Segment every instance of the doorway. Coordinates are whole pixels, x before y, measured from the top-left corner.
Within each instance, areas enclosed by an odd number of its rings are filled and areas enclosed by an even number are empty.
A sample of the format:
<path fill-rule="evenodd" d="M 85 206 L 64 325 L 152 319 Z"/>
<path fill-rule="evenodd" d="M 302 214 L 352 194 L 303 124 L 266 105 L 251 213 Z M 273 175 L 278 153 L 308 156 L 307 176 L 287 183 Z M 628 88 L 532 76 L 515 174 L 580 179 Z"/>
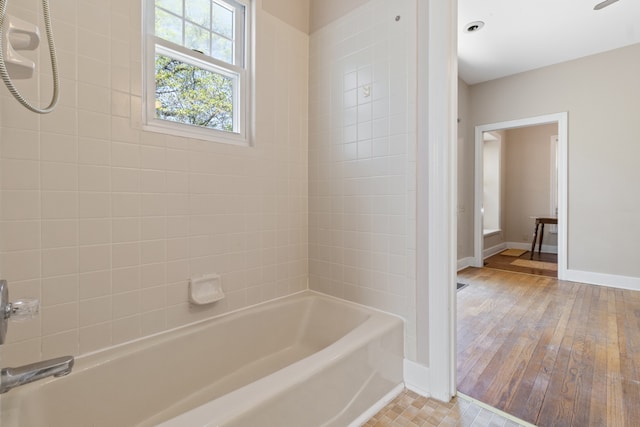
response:
<path fill-rule="evenodd" d="M 485 250 L 485 228 L 483 223 L 484 189 L 484 133 L 494 133 L 500 131 L 554 123 L 557 124 L 557 176 L 553 178 L 557 180 L 557 231 L 558 254 L 557 258 L 558 264 L 558 279 L 562 280 L 566 277 L 567 263 L 567 183 L 568 161 L 567 157 L 568 127 L 568 116 L 566 112 L 476 126 L 475 131 L 475 164 L 474 187 L 475 198 L 474 213 L 474 267 L 480 267 L 484 266 Z"/>

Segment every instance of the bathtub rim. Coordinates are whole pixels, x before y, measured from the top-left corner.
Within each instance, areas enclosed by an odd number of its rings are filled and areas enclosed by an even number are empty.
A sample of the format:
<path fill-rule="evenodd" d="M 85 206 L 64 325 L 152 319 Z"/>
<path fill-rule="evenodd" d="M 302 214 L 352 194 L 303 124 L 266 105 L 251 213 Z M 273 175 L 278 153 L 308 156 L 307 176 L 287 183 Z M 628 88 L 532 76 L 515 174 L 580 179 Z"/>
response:
<path fill-rule="evenodd" d="M 354 351 L 367 346 L 373 339 L 389 333 L 399 324 L 401 325 L 401 337 L 404 342 L 406 321 L 401 317 L 359 304 L 353 304 L 372 313 L 366 320 L 328 346 L 316 352 L 281 369 L 218 398 L 157 424 L 157 427 L 180 427 L 184 425 L 192 425 L 202 427 L 216 427 L 226 422 L 232 421 L 246 410 L 247 406 L 252 407 L 266 403 L 275 396 L 291 387 L 301 383 L 318 374 L 328 365 L 337 363 L 351 354 L 346 349 Z M 404 378 L 401 378 L 399 383 L 380 400 L 374 402 L 374 406 L 390 397 L 394 399 L 404 387 Z M 350 301 L 328 296 L 331 299 L 351 305 Z M 224 415 L 211 417 L 220 409 L 224 409 Z M 361 419 L 362 414 L 348 425 L 355 426 L 355 422 Z M 398 357 L 404 361 L 404 347 Z M 322 297 L 328 295 L 313 291 L 313 293 Z M 275 390 L 276 394 L 269 394 Z M 393 318 L 393 322 L 388 319 Z"/>
<path fill-rule="evenodd" d="M 76 364 L 72 373 L 78 370 L 81 371 L 97 364 L 102 364 L 97 361 L 87 366 L 83 366 L 92 359 L 98 359 L 105 356 L 109 353 L 115 353 L 124 348 L 130 346 L 136 348 L 143 345 L 147 340 L 153 342 L 155 338 L 160 342 L 170 339 L 170 335 L 175 335 L 183 330 L 200 327 L 225 317 L 235 315 L 252 309 L 256 309 L 281 302 L 288 299 L 293 300 L 307 298 L 313 296 L 324 298 L 340 303 L 352 306 L 360 310 L 383 314 L 394 317 L 402 321 L 403 325 L 403 331 L 406 327 L 406 320 L 399 315 L 366 305 L 341 298 L 314 290 L 307 289 L 247 306 L 235 309 L 209 317 L 181 325 L 128 341 L 100 349 L 74 356 Z M 55 381 L 55 379 L 51 379 L 35 384 L 43 384 L 50 381 Z M 134 351 L 126 351 L 123 353 L 127 354 Z"/>
<path fill-rule="evenodd" d="M 214 323 L 221 319 L 244 312 L 279 304 L 289 300 L 294 303 L 298 300 L 316 297 L 342 304 L 369 314 L 369 318 L 331 344 L 333 344 L 340 341 L 377 315 L 393 317 L 401 322 L 404 337 L 406 326 L 406 320 L 399 315 L 313 290 L 307 289 L 290 294 L 229 311 L 182 325 L 169 329 L 80 355 L 74 356 L 75 360 L 74 368 L 71 375 L 89 370 L 130 355 L 153 346 L 162 344 L 186 333 L 196 333 L 198 329 L 207 327 L 209 323 Z M 48 378 L 19 388 L 3 399 L 11 404 L 15 402 L 20 402 L 23 397 L 29 393 L 56 381 L 65 379 Z M 306 357 L 313 357 L 317 352 Z M 319 352 L 327 350 L 323 348 Z"/>

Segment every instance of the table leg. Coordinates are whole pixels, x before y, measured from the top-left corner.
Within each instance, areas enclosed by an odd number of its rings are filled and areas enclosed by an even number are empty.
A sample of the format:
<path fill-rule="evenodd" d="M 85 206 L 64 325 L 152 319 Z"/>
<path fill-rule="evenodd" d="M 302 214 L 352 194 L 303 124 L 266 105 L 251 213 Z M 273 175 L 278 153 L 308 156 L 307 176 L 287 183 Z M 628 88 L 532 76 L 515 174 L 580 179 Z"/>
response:
<path fill-rule="evenodd" d="M 541 230 L 539 240 L 538 252 L 541 253 L 541 251 L 543 240 L 545 224 L 543 222 L 541 225 Z"/>
<path fill-rule="evenodd" d="M 532 244 L 531 249 L 530 259 L 533 259 L 533 255 L 535 250 L 535 246 L 537 238 L 538 229 L 539 223 L 537 220 L 534 226 L 534 231 Z"/>

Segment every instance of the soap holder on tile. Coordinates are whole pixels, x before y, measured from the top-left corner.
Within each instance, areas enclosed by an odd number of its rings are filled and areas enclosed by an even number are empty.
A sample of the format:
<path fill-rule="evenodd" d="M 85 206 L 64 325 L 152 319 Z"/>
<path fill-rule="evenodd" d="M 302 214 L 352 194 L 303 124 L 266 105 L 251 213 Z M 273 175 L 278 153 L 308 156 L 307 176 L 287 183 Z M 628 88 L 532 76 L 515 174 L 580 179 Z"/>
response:
<path fill-rule="evenodd" d="M 222 280 L 220 275 L 216 274 L 208 274 L 197 277 L 191 277 L 189 285 L 189 301 L 194 304 L 199 305 L 209 304 L 220 300 L 225 297 L 222 287 Z"/>

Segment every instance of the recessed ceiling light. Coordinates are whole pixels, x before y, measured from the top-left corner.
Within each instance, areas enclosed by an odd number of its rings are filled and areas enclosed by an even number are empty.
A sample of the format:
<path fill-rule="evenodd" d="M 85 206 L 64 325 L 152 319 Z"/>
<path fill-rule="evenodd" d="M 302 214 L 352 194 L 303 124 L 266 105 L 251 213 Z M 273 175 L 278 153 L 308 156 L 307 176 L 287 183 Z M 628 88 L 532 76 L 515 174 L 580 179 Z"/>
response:
<path fill-rule="evenodd" d="M 464 32 L 471 33 L 476 32 L 483 28 L 485 22 L 481 21 L 475 21 L 468 23 L 464 28 Z"/>

